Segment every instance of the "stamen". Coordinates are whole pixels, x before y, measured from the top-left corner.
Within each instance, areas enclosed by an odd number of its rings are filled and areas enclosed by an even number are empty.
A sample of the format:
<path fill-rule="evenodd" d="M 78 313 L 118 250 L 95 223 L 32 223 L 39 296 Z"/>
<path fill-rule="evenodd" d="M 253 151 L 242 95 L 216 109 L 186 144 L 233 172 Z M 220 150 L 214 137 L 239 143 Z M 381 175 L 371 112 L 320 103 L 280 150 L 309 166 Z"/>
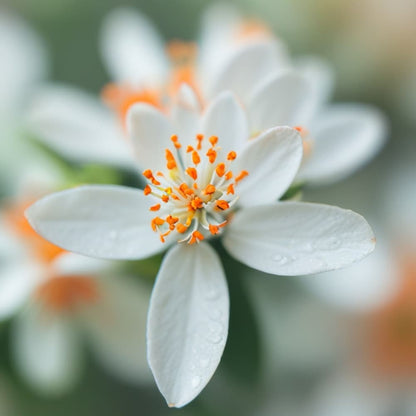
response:
<path fill-rule="evenodd" d="M 215 193 L 216 189 L 214 185 L 211 184 L 207 185 L 207 186 L 203 192 L 203 193 L 207 195 L 211 195 L 211 194 Z"/>
<path fill-rule="evenodd" d="M 229 184 L 227 188 L 227 194 L 234 194 L 235 192 L 234 188 L 234 184 Z"/>
<path fill-rule="evenodd" d="M 217 200 L 216 203 L 216 207 L 221 210 L 223 210 L 223 211 L 228 209 L 229 207 L 229 203 L 227 201 L 223 200 Z"/>
<path fill-rule="evenodd" d="M 232 152 L 229 152 L 227 156 L 227 160 L 232 161 L 236 159 L 237 155 L 235 151 L 230 151 Z"/>
<path fill-rule="evenodd" d="M 188 228 L 187 226 L 181 223 L 178 223 L 176 227 L 176 230 L 180 233 L 182 234 L 186 232 Z"/>
<path fill-rule="evenodd" d="M 219 163 L 221 164 L 217 165 L 216 170 L 216 174 L 220 177 L 222 177 L 225 173 L 225 164 L 223 163 Z"/>
<path fill-rule="evenodd" d="M 247 176 L 248 176 L 249 173 L 246 171 L 244 170 L 240 172 L 239 175 L 235 178 L 235 182 L 237 183 Z"/>
<path fill-rule="evenodd" d="M 185 172 L 194 180 L 198 179 L 197 178 L 197 171 L 196 169 L 192 167 L 188 167 Z"/>
<path fill-rule="evenodd" d="M 167 163 L 167 169 L 171 170 L 176 168 L 177 166 L 176 161 L 172 153 L 169 149 L 166 149 L 165 151 L 165 155 Z"/>
<path fill-rule="evenodd" d="M 215 235 L 219 233 L 219 226 L 211 224 L 209 224 L 209 230 L 211 233 L 211 234 Z"/>
<path fill-rule="evenodd" d="M 149 195 L 152 191 L 151 192 L 151 187 L 149 185 L 145 185 L 147 186 L 143 189 L 145 190 L 143 191 L 145 196 Z"/>
<path fill-rule="evenodd" d="M 200 241 L 204 240 L 204 237 L 201 232 L 197 231 L 194 231 L 192 234 L 192 236 L 189 242 L 189 244 L 193 244 Z"/>
<path fill-rule="evenodd" d="M 201 134 L 197 134 L 196 137 L 197 143 L 198 141 L 197 146 L 197 150 L 201 150 L 202 144 L 202 140 L 203 142 L 204 136 Z"/>
<path fill-rule="evenodd" d="M 215 147 L 218 142 L 218 137 L 216 136 L 211 136 L 209 139 L 210 142 L 213 147 Z"/>
<path fill-rule="evenodd" d="M 151 206 L 149 210 L 152 211 L 156 211 L 160 210 L 161 205 L 160 204 L 156 204 L 152 206 Z"/>
<path fill-rule="evenodd" d="M 211 148 L 207 151 L 206 155 L 209 159 L 209 161 L 212 165 L 215 161 L 217 156 L 217 152 L 213 149 Z"/>
<path fill-rule="evenodd" d="M 193 151 L 192 156 L 192 160 L 195 165 L 198 165 L 200 162 L 200 157 L 198 152 L 197 151 Z"/>

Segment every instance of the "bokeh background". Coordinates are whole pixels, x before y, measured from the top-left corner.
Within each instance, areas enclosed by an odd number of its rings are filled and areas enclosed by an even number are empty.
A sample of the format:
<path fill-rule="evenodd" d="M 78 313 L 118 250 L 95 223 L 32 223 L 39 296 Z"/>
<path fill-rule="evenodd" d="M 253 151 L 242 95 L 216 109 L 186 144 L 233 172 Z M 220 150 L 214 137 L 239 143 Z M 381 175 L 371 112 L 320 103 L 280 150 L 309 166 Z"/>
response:
<path fill-rule="evenodd" d="M 408 287 L 405 312 L 399 312 L 400 324 L 386 312 L 395 301 L 396 288 L 392 288 L 384 303 L 374 301 L 377 289 L 363 296 L 359 278 L 372 276 L 372 287 L 384 286 L 383 274 L 390 273 L 388 269 L 368 264 L 365 270 L 353 267 L 341 276 L 328 274 L 317 287 L 304 282 L 307 278 L 271 277 L 243 268 L 226 257 L 231 297 L 231 328 L 224 358 L 211 383 L 195 401 L 184 409 L 169 410 L 154 384 L 136 385 L 121 382 L 102 369 L 92 355 L 88 355 L 86 372 L 73 392 L 57 397 L 37 394 L 17 375 L 11 356 L 10 321 L 0 323 L 0 415 L 44 416 L 69 415 L 204 415 L 318 415 L 322 416 L 415 415 L 416 359 L 416 294 Z M 319 189 L 305 189 L 304 199 L 343 206 L 363 214 L 375 229 L 383 255 L 400 259 L 402 253 L 413 260 L 413 266 L 405 270 L 406 278 L 416 280 L 415 259 L 415 242 L 407 231 L 416 221 L 416 30 L 416 2 L 412 0 L 312 0 L 237 0 L 231 3 L 245 13 L 264 20 L 288 45 L 293 55 L 315 54 L 328 60 L 334 68 L 336 79 L 334 100 L 371 103 L 381 109 L 389 119 L 388 142 L 376 159 L 345 181 Z M 165 38 L 192 40 L 197 36 L 201 12 L 213 2 L 205 0 L 146 1 L 86 0 L 2 0 L 1 8 L 16 13 L 27 21 L 45 42 L 51 65 L 49 80 L 68 83 L 97 94 L 109 80 L 101 62 L 97 45 L 101 22 L 107 12 L 121 5 L 134 6 L 153 20 Z M 380 344 L 393 345 L 375 364 L 376 372 L 368 376 L 364 370 Z M 400 361 L 400 366 L 409 370 L 405 377 L 398 376 L 395 365 L 384 365 L 390 361 Z M 377 338 L 376 329 L 386 323 L 384 338 Z M 353 287 L 346 282 L 349 278 L 357 284 Z M 4 184 L 1 195 L 8 195 Z"/>

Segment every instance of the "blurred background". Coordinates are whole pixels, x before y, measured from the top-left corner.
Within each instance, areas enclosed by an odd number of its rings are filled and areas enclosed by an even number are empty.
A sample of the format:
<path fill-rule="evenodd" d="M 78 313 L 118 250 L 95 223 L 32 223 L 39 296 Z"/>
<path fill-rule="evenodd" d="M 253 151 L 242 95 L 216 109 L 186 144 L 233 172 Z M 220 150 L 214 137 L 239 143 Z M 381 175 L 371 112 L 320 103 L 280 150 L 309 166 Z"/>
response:
<path fill-rule="evenodd" d="M 381 109 L 389 119 L 388 143 L 372 162 L 344 181 L 318 189 L 308 188 L 303 192 L 305 200 L 337 205 L 354 210 L 365 216 L 375 230 L 379 244 L 373 257 L 342 272 L 302 278 L 272 277 L 245 268 L 224 255 L 231 295 L 231 317 L 229 338 L 223 359 L 212 381 L 195 401 L 183 409 L 168 409 L 152 380 L 131 383 L 116 377 L 99 364 L 87 345 L 84 371 L 76 387 L 63 394 L 38 393 L 16 370 L 13 355 L 13 317 L 0 323 L 0 415 L 44 416 L 53 415 L 163 415 L 171 413 L 182 415 L 263 415 L 416 416 L 416 231 L 416 0 L 410 0 L 313 0 L 236 0 L 231 3 L 243 13 L 265 21 L 288 45 L 293 56 L 314 54 L 329 61 L 335 71 L 335 91 L 333 100 L 370 103 Z M 21 17 L 42 39 L 50 64 L 48 80 L 67 83 L 96 94 L 109 82 L 98 51 L 100 25 L 107 12 L 123 4 L 136 7 L 153 21 L 165 38 L 191 40 L 197 38 L 201 14 L 212 2 L 205 0 L 148 1 L 82 0 L 1 0 L 0 13 L 7 12 Z M 121 180 L 130 183 L 125 173 L 88 166 L 69 167 L 78 179 L 65 179 L 63 183 L 90 182 L 116 183 Z M 10 169 L 1 169 L 0 193 L 5 205 L 9 195 Z M 146 269 L 144 281 L 150 288 L 153 264 L 138 264 L 136 268 Z M 8 133 L 5 127 L 8 116 L 2 116 L 2 140 Z M 4 145 L 0 145 L 0 152 L 8 152 Z"/>

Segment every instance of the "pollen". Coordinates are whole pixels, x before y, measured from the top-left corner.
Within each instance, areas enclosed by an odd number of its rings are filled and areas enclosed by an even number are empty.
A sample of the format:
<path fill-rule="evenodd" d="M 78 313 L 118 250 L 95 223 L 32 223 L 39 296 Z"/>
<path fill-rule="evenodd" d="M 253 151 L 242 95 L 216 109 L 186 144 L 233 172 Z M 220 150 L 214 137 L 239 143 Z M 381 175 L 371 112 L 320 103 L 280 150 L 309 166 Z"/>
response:
<path fill-rule="evenodd" d="M 178 243 L 196 244 L 206 238 L 219 235 L 231 218 L 233 207 L 238 200 L 238 183 L 248 175 L 247 171 L 243 170 L 234 178 L 231 166 L 237 158 L 237 154 L 234 150 L 224 154 L 218 150 L 222 148 L 218 146 L 219 140 L 218 136 L 211 136 L 205 143 L 203 134 L 197 134 L 194 138 L 194 142 L 183 149 L 177 135 L 170 136 L 173 149 L 165 149 L 165 155 L 167 172 L 156 173 L 158 181 L 150 168 L 142 172 L 148 182 L 144 190 L 144 194 L 161 201 L 150 206 L 150 211 L 161 211 L 163 201 L 163 215 L 154 217 L 151 221 L 152 230 L 158 233 L 161 241 L 165 242 L 167 236 L 176 235 Z"/>

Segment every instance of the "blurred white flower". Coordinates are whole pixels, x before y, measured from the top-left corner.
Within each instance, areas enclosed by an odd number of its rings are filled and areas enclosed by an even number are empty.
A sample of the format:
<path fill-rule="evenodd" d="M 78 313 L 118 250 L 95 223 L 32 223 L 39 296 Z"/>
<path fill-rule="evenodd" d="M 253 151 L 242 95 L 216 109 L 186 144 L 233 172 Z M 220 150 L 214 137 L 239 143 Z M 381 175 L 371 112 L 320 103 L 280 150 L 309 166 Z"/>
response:
<path fill-rule="evenodd" d="M 226 281 L 219 257 L 205 240 L 223 234 L 223 245 L 231 255 L 248 266 L 272 274 L 288 275 L 307 274 L 344 267 L 364 257 L 374 249 L 373 233 L 364 219 L 351 211 L 326 205 L 297 202 L 277 202 L 289 187 L 296 175 L 302 160 L 302 140 L 296 129 L 277 127 L 267 130 L 251 141 L 243 108 L 231 93 L 224 93 L 212 102 L 201 117 L 197 101 L 190 88 L 184 88 L 175 113 L 177 124 L 152 106 L 140 103 L 130 108 L 127 124 L 139 163 L 151 167 L 143 172 L 148 184 L 143 191 L 119 186 L 85 186 L 53 194 L 38 201 L 27 210 L 29 221 L 41 235 L 68 250 L 95 257 L 114 259 L 140 259 L 159 252 L 172 245 L 161 266 L 152 295 L 147 328 L 148 358 L 157 383 L 170 406 L 182 407 L 195 398 L 208 382 L 219 363 L 227 337 L 229 300 Z"/>
<path fill-rule="evenodd" d="M 130 382 L 143 383 L 150 379 L 146 361 L 144 332 L 149 293 L 145 287 L 122 276 L 114 276 L 118 272 L 113 263 L 93 259 L 66 252 L 39 237 L 28 223 L 23 214 L 25 206 L 6 206 L 2 213 L 0 245 L 0 320 L 14 317 L 12 328 L 12 354 L 20 374 L 37 391 L 47 394 L 61 394 L 72 388 L 81 376 L 83 357 L 82 339 L 86 339 L 103 366 L 120 378 Z"/>
<path fill-rule="evenodd" d="M 101 42 L 103 59 L 114 82 L 103 90 L 103 99 L 119 116 L 121 123 L 117 123 L 115 113 L 96 100 L 68 87 L 49 87 L 40 92 L 32 104 L 31 123 L 39 138 L 67 157 L 131 165 L 128 155 L 128 143 L 122 139 L 126 113 L 132 104 L 139 102 L 146 103 L 170 113 L 174 104 L 174 97 L 183 84 L 187 84 L 194 93 L 201 108 L 205 108 L 214 97 L 226 90 L 232 91 L 247 108 L 249 115 L 249 128 L 252 135 L 278 125 L 297 126 L 304 140 L 304 162 L 298 179 L 313 183 L 334 182 L 352 173 L 371 159 L 383 145 L 385 136 L 385 120 L 377 110 L 369 106 L 355 104 L 326 106 L 332 87 L 332 70 L 321 60 L 309 57 L 293 62 L 289 60 L 285 46 L 262 23 L 242 18 L 230 6 L 216 6 L 208 9 L 203 17 L 200 41 L 196 44 L 174 41 L 166 47 L 153 25 L 137 11 L 123 8 L 111 12 L 104 21 Z"/>
<path fill-rule="evenodd" d="M 22 183 L 22 178 L 31 175 L 36 175 L 43 172 L 43 165 L 50 165 L 49 161 L 38 152 L 22 136 L 23 119 L 22 115 L 30 95 L 36 84 L 46 77 L 48 70 L 48 57 L 42 42 L 27 24 L 18 17 L 0 9 L 0 149 L 0 186 L 7 192 L 13 192 Z"/>

